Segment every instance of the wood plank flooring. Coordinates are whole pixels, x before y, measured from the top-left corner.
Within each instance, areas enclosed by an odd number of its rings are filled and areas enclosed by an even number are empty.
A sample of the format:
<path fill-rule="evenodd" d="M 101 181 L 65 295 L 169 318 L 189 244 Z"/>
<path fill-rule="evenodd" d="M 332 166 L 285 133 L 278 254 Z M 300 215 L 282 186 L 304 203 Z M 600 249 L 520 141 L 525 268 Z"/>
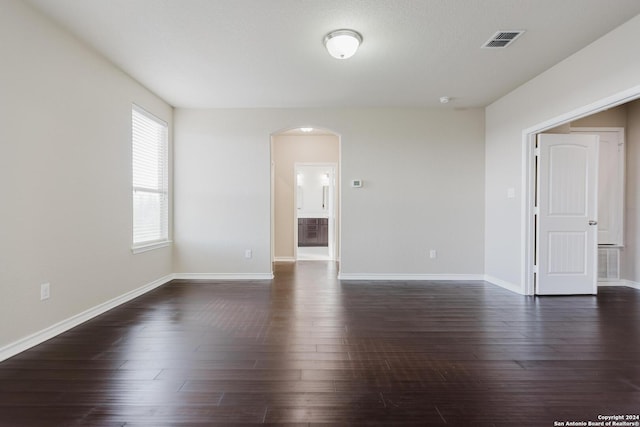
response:
<path fill-rule="evenodd" d="M 335 263 L 301 262 L 297 264 L 276 264 L 276 280 L 263 282 L 170 283 L 0 364 L 0 426 L 192 426 L 265 424 L 272 425 L 347 425 L 506 426 L 554 426 L 554 421 L 598 421 L 598 415 L 640 414 L 640 292 L 629 288 L 604 288 L 598 297 L 523 297 L 483 282 L 338 282 Z"/>

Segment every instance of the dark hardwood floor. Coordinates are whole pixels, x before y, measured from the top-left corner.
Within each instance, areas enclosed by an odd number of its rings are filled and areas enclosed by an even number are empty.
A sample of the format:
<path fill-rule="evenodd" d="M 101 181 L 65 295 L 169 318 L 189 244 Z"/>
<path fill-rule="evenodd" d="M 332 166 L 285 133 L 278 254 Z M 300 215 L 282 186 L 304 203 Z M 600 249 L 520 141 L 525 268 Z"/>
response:
<path fill-rule="evenodd" d="M 190 426 L 266 424 L 324 425 L 529 426 L 554 426 L 554 421 L 598 421 L 598 415 L 640 415 L 640 292 L 626 288 L 604 288 L 598 297 L 523 297 L 482 282 L 339 282 L 333 263 L 276 264 L 276 279 L 271 282 L 239 282 L 191 283 L 177 280 L 0 364 L 0 426 Z"/>

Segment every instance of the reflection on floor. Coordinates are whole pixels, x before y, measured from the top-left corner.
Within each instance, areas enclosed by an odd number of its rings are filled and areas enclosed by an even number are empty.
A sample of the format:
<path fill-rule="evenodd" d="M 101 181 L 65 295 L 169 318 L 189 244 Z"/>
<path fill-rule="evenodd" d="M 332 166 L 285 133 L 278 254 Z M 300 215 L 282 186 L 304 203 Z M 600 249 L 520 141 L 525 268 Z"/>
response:
<path fill-rule="evenodd" d="M 329 247 L 297 247 L 297 260 L 320 260 L 325 261 L 330 260 L 329 251 Z"/>

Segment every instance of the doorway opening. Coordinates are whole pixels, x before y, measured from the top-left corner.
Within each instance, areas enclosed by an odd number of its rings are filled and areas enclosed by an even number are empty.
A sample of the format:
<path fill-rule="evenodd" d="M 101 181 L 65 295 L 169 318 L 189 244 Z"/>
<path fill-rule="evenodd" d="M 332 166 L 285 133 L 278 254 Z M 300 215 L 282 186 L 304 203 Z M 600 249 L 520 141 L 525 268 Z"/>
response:
<path fill-rule="evenodd" d="M 539 134 L 572 134 L 601 132 L 606 127 L 608 132 L 615 128 L 624 127 L 628 124 L 637 127 L 640 119 L 638 115 L 637 100 L 640 96 L 640 87 L 636 87 L 551 120 L 542 123 L 523 131 L 523 143 L 525 147 L 523 159 L 525 170 L 523 177 L 523 231 L 524 248 L 523 255 L 523 279 L 525 295 L 539 294 L 537 286 L 539 279 L 539 261 L 536 257 L 540 250 L 538 236 L 539 207 L 537 203 L 539 192 L 537 177 L 539 165 L 538 138 Z M 597 286 L 609 285 L 633 285 L 633 283 L 623 280 L 615 280 L 603 281 L 603 272 L 609 267 L 620 270 L 623 266 L 611 264 L 611 252 L 624 250 L 622 234 L 612 245 L 610 239 L 603 238 L 603 233 L 599 231 L 596 243 L 598 255 L 591 261 L 597 265 L 585 266 L 589 269 L 597 269 Z M 607 187 L 601 194 L 613 195 L 617 191 L 622 193 L 617 195 L 618 200 L 624 200 L 624 177 L 619 167 L 613 166 L 610 176 L 617 177 L 619 187 L 615 190 L 611 182 L 607 183 Z M 603 225 L 610 226 L 613 214 L 618 216 L 617 225 L 622 226 L 620 218 L 624 209 L 624 203 L 617 207 L 612 205 L 616 201 L 614 196 L 605 206 L 598 209 L 607 209 L 607 218 Z M 640 242 L 630 242 L 631 246 L 637 250 Z M 609 156 L 609 160 L 602 158 L 599 162 L 607 161 L 611 162 L 614 156 Z M 629 226 L 637 227 L 630 221 L 624 221 Z M 638 165 L 633 165 L 634 173 L 637 174 Z M 624 169 L 624 154 L 620 166 Z M 626 108 L 635 104 L 637 108 L 629 108 L 627 113 Z M 603 181 L 603 175 L 599 173 L 599 179 Z M 621 149 L 625 147 L 623 139 Z M 625 257 L 618 257 L 618 262 Z M 616 246 L 615 251 L 611 246 Z"/>
<path fill-rule="evenodd" d="M 314 128 L 295 128 L 274 133 L 271 138 L 271 197 L 272 215 L 271 228 L 272 262 L 317 261 L 340 261 L 340 136 L 332 131 Z"/>
<path fill-rule="evenodd" d="M 335 259 L 335 172 L 337 165 L 333 163 L 296 163 L 295 167 L 296 181 L 295 201 L 296 211 L 296 220 L 294 224 L 294 231 L 296 235 L 294 247 L 296 260 L 316 260 L 329 261 Z"/>

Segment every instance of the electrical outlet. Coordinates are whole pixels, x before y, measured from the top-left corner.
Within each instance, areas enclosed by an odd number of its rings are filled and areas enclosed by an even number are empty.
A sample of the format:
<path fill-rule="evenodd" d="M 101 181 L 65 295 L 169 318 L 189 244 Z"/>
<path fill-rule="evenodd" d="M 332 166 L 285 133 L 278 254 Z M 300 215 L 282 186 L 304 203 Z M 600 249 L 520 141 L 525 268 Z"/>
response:
<path fill-rule="evenodd" d="M 429 255 L 430 259 L 436 259 L 437 257 L 437 251 L 434 249 L 433 249 L 429 251 Z"/>
<path fill-rule="evenodd" d="M 44 283 L 40 285 L 40 297 L 41 301 L 44 300 L 49 299 L 50 295 L 50 283 Z"/>
<path fill-rule="evenodd" d="M 245 258 L 247 259 L 251 259 L 252 257 L 252 250 L 250 249 L 246 249 L 245 252 Z"/>

